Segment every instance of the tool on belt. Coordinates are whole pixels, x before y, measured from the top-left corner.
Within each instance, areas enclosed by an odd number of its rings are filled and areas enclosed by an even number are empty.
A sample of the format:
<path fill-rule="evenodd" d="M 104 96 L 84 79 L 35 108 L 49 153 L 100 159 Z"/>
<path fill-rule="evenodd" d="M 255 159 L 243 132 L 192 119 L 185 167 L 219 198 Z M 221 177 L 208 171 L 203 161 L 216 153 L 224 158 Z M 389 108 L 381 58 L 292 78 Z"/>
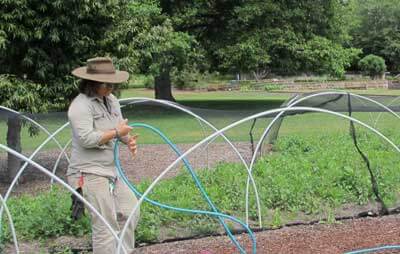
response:
<path fill-rule="evenodd" d="M 80 219 L 85 213 L 84 207 L 84 203 L 73 194 L 71 196 L 72 201 L 71 210 L 71 218 L 75 221 Z M 83 196 L 83 189 L 84 179 L 83 175 L 81 175 L 78 182 L 78 187 L 76 190 L 79 194 Z M 110 178 L 109 181 L 109 190 L 112 196 L 114 193 L 115 187 L 117 179 L 117 178 L 114 179 Z"/>
<path fill-rule="evenodd" d="M 71 197 L 72 201 L 71 210 L 71 218 L 75 221 L 80 219 L 85 214 L 84 207 L 84 203 L 79 199 L 78 199 L 76 195 L 72 194 Z M 83 195 L 82 186 L 83 188 L 84 179 L 82 174 L 79 179 L 78 185 L 79 187 L 75 190 L 81 195 Z"/>

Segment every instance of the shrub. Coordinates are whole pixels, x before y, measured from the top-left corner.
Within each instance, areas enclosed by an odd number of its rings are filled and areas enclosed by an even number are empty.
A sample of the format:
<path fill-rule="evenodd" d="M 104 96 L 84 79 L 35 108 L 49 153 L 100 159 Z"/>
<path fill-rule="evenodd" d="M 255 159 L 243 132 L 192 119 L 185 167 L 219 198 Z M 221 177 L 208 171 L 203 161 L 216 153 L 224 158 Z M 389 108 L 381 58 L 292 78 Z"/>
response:
<path fill-rule="evenodd" d="M 148 75 L 132 73 L 131 77 L 127 83 L 121 84 L 121 85 L 117 87 L 122 89 L 120 90 L 127 89 L 144 88 L 153 89 L 154 87 L 154 78 L 152 75 Z"/>
<path fill-rule="evenodd" d="M 315 36 L 306 43 L 303 50 L 298 53 L 303 62 L 304 66 L 303 65 L 304 70 L 312 72 L 318 74 L 327 74 L 333 77 L 339 78 L 343 78 L 345 73 L 346 68 L 350 66 L 354 59 L 356 59 L 361 52 L 359 49 L 351 48 L 345 48 L 341 45 L 337 43 L 331 41 L 326 38 L 318 36 Z"/>
<path fill-rule="evenodd" d="M 363 72 L 367 75 L 368 75 L 373 79 L 377 78 L 382 77 L 382 76 L 386 70 L 386 67 L 385 60 L 381 57 L 371 54 L 364 57 L 364 58 L 359 61 L 359 66 Z"/>
<path fill-rule="evenodd" d="M 143 80 L 144 87 L 148 89 L 154 89 L 154 77 L 150 75 L 148 76 L 146 76 Z"/>
<path fill-rule="evenodd" d="M 172 82 L 174 86 L 178 89 L 192 88 L 196 87 L 199 81 L 199 80 L 203 78 L 201 74 L 197 71 L 191 71 L 185 70 L 183 71 L 177 71 L 173 73 L 172 78 Z"/>
<path fill-rule="evenodd" d="M 278 84 L 270 83 L 266 83 L 264 86 L 264 90 L 267 91 L 277 90 L 281 90 L 282 89 L 282 85 Z"/>

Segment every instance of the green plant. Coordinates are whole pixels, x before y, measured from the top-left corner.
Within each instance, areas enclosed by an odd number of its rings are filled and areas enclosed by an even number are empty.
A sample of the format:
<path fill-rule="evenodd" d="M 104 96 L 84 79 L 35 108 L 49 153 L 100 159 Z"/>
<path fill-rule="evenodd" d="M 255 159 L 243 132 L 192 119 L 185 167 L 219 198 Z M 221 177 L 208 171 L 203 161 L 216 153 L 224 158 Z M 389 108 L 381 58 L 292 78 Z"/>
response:
<path fill-rule="evenodd" d="M 175 87 L 179 89 L 183 89 L 187 88 L 192 89 L 196 87 L 202 77 L 202 76 L 198 71 L 194 70 L 184 70 L 182 71 L 175 71 L 173 74 L 172 79 L 172 83 Z"/>
<path fill-rule="evenodd" d="M 145 88 L 145 86 L 144 84 L 147 77 L 148 76 L 144 75 L 138 73 L 134 73 L 130 75 L 130 78 L 126 84 L 120 84 L 125 86 L 121 86 L 121 90 L 131 89 L 140 88 Z"/>
<path fill-rule="evenodd" d="M 268 83 L 264 85 L 264 89 L 265 91 L 280 90 L 282 89 L 282 85 L 273 83 Z"/>
<path fill-rule="evenodd" d="M 361 49 L 351 48 L 345 48 L 340 44 L 336 42 L 330 40 L 325 37 L 319 36 L 314 36 L 304 45 L 304 49 L 298 52 L 298 57 L 302 58 L 304 63 L 305 68 L 315 73 L 322 74 L 327 74 L 331 76 L 339 78 L 343 78 L 346 68 L 350 66 L 352 62 L 356 59 L 361 52 Z"/>
<path fill-rule="evenodd" d="M 150 89 L 154 89 L 154 77 L 151 75 L 147 75 L 143 80 L 143 84 L 145 88 Z"/>
<path fill-rule="evenodd" d="M 57 236 L 66 235 L 74 235 L 81 236 L 88 233 L 90 230 L 90 223 L 89 218 L 85 216 L 75 223 L 70 216 L 71 197 L 68 193 L 55 186 L 52 191 L 40 193 L 40 194 L 36 196 L 24 195 L 17 198 L 11 198 L 8 203 L 11 214 L 13 215 L 14 225 L 19 236 L 25 239 L 40 239 Z M 8 229 L 8 224 L 4 219 L 2 225 L 5 239 L 10 239 L 10 233 Z"/>
<path fill-rule="evenodd" d="M 336 223 L 335 213 L 334 213 L 333 209 L 329 208 L 328 209 L 327 214 L 327 218 L 326 220 L 328 224 L 332 224 Z"/>
<path fill-rule="evenodd" d="M 278 228 L 282 226 L 282 220 L 281 213 L 279 209 L 276 209 L 273 214 L 273 217 L 271 225 L 272 228 Z"/>
<path fill-rule="evenodd" d="M 355 149 L 352 139 L 347 133 L 336 134 L 300 135 L 291 135 L 281 136 L 275 144 L 273 152 L 259 159 L 254 166 L 253 175 L 258 188 L 263 214 L 267 211 L 275 211 L 269 218 L 264 217 L 263 224 L 278 227 L 286 223 L 290 214 L 302 214 L 314 219 L 324 217 L 328 223 L 335 223 L 335 211 L 345 204 L 362 205 L 374 200 L 368 173 L 359 154 Z M 35 197 L 27 195 L 12 199 L 8 202 L 17 229 L 18 235 L 24 239 L 44 239 L 55 236 L 71 234 L 78 235 L 87 234 L 90 230 L 90 224 L 87 217 L 77 223 L 70 221 L 70 194 L 56 187 L 53 191 L 40 193 Z M 221 163 L 210 169 L 204 169 L 195 171 L 210 198 L 221 212 L 243 219 L 245 211 L 245 190 L 247 175 L 245 168 L 238 163 Z M 136 234 L 138 242 L 150 242 L 160 240 L 161 228 L 172 228 L 179 234 L 183 232 L 192 235 L 206 234 L 218 231 L 219 225 L 215 218 L 202 215 L 187 214 L 159 208 L 144 202 L 141 207 L 141 216 Z M 400 173 L 397 169 L 400 159 L 392 150 L 373 135 L 359 130 L 356 135 L 364 152 L 369 156 L 372 167 L 376 173 L 382 198 L 390 205 L 398 202 L 398 191 L 400 187 Z M 194 184 L 193 177 L 183 168 L 176 177 L 161 181 L 148 197 L 172 206 L 203 210 L 211 210 Z M 251 188 L 250 191 L 250 221 L 257 221 L 256 202 Z M 7 222 L 3 219 L 4 234 L 1 243 L 10 239 Z M 150 181 L 143 181 L 136 187 L 142 192 L 148 188 Z M 400 134 L 388 133 L 396 143 L 400 140 Z M 233 227 L 233 223 L 226 220 L 229 226 Z"/>
<path fill-rule="evenodd" d="M 251 91 L 251 87 L 247 85 L 245 86 L 240 86 L 240 91 L 242 92 L 246 92 Z"/>
<path fill-rule="evenodd" d="M 239 81 L 240 89 L 240 91 L 245 92 L 253 90 L 252 87 L 252 85 L 250 81 L 245 80 L 243 81 Z"/>
<path fill-rule="evenodd" d="M 400 67 L 400 60 L 399 56 L 400 48 L 400 38 L 396 29 L 400 21 L 400 18 L 398 14 L 400 11 L 400 7 L 396 0 L 384 0 L 378 1 L 373 0 L 355 1 L 356 6 L 356 11 L 352 17 L 352 20 L 359 24 L 353 28 L 352 35 L 353 38 L 352 43 L 355 47 L 362 48 L 364 55 L 375 54 L 384 58 L 387 66 L 390 71 L 397 71 Z"/>
<path fill-rule="evenodd" d="M 366 56 L 359 61 L 359 66 L 363 72 L 367 75 L 368 75 L 373 79 L 378 78 L 382 76 L 386 70 L 386 66 L 385 61 L 382 57 L 371 54 Z"/>

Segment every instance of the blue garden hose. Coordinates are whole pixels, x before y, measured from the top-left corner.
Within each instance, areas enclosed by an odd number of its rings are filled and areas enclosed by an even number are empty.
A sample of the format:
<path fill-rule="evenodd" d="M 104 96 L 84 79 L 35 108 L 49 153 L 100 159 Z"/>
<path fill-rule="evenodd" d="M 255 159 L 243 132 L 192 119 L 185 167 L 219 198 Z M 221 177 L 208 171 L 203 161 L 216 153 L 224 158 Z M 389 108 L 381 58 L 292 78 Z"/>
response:
<path fill-rule="evenodd" d="M 225 223 L 222 218 L 226 218 L 238 223 L 245 228 L 247 232 L 248 232 L 253 244 L 252 247 L 252 252 L 256 254 L 256 242 L 254 234 L 249 227 L 239 220 L 233 217 L 220 213 L 211 201 L 192 168 L 189 162 L 183 157 L 183 162 L 194 180 L 196 185 L 207 202 L 213 211 L 214 212 L 207 211 L 179 208 L 163 204 L 145 197 L 146 201 L 154 205 L 164 208 L 188 213 L 203 214 L 218 217 L 218 219 L 223 226 L 227 234 L 238 249 L 241 253 L 245 253 L 245 251 L 240 245 L 232 234 L 228 227 Z M 114 149 L 114 154 L 116 166 L 118 173 L 123 180 L 127 185 L 137 196 L 141 197 L 142 195 L 129 180 L 124 173 L 121 167 L 119 159 L 119 150 L 118 148 L 119 142 L 116 142 Z M 179 156 L 183 155 L 179 150 L 161 131 L 154 127 L 146 124 L 140 123 L 134 123 L 129 125 L 132 127 L 142 127 L 151 130 L 160 136 L 175 152 Z"/>

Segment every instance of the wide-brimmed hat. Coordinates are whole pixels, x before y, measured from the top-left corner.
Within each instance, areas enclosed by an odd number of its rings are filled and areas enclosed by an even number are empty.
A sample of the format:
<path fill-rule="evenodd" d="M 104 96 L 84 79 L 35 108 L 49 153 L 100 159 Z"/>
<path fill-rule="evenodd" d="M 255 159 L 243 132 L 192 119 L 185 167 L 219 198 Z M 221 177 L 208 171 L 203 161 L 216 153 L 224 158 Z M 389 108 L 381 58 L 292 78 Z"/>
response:
<path fill-rule="evenodd" d="M 127 81 L 129 77 L 129 72 L 116 70 L 112 62 L 111 58 L 105 57 L 95 57 L 97 58 L 87 59 L 87 66 L 79 67 L 73 70 L 71 73 L 78 78 L 95 81 L 107 83 L 121 83 Z"/>

